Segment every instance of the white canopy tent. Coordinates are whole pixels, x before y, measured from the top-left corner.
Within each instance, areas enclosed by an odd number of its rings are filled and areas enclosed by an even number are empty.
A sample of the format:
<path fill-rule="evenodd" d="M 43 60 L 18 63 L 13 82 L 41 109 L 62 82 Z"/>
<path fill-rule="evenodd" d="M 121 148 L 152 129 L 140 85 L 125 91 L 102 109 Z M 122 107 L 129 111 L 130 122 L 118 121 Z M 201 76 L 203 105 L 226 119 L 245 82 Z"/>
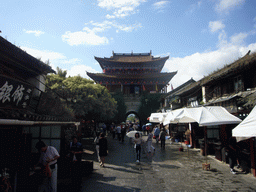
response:
<path fill-rule="evenodd" d="M 236 137 L 237 141 L 237 142 L 248 139 L 252 137 L 256 137 L 256 106 L 255 106 L 248 116 L 238 125 L 232 130 L 232 136 Z"/>
<path fill-rule="evenodd" d="M 149 118 L 149 122 L 154 123 L 163 123 L 164 120 L 167 115 L 167 113 L 151 113 L 150 117 Z"/>
<path fill-rule="evenodd" d="M 184 108 L 179 109 L 175 110 L 171 111 L 173 112 L 168 113 L 163 122 L 164 126 L 170 123 L 191 123 L 196 122 L 201 126 L 209 126 L 225 124 L 237 124 L 241 122 L 241 120 L 235 116 L 231 114 L 224 108 L 220 106 L 212 106 L 208 107 Z"/>

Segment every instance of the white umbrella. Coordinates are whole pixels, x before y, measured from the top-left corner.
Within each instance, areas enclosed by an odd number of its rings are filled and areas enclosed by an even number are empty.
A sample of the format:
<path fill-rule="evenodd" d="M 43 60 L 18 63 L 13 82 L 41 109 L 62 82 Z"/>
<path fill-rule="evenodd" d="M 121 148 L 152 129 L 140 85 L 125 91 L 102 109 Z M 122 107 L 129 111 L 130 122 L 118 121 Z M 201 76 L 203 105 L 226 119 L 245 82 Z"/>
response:
<path fill-rule="evenodd" d="M 139 135 L 142 136 L 142 132 L 138 131 L 131 131 L 127 133 L 126 136 L 131 138 L 135 138 L 135 134 L 137 133 L 141 134 Z"/>

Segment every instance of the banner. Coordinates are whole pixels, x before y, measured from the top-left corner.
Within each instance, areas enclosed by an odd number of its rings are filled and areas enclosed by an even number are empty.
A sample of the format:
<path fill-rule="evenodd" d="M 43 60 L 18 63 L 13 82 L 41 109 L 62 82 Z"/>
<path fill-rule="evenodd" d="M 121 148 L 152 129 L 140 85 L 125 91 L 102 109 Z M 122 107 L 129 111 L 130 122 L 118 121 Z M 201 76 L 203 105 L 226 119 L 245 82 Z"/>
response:
<path fill-rule="evenodd" d="M 23 109 L 28 107 L 31 97 L 33 89 L 34 88 L 30 85 L 26 83 L 16 80 L 2 76 L 0 76 L 0 107 L 4 107 L 23 108 Z"/>

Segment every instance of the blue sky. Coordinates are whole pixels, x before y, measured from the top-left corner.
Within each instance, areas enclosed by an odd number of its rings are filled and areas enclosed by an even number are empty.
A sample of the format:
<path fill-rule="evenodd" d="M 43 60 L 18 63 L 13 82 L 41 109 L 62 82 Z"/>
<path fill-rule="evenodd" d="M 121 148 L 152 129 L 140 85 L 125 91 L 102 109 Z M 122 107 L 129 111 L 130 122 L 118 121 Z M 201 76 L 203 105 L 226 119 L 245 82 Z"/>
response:
<path fill-rule="evenodd" d="M 69 76 L 79 75 L 88 78 L 85 71 L 94 72 L 103 72 L 94 57 L 110 57 L 113 51 L 117 53 L 144 53 L 152 51 L 152 56 L 170 56 L 165 65 L 163 72 L 179 71 L 173 78 L 170 83 L 175 88 L 192 78 L 197 81 L 215 71 L 245 55 L 249 50 L 256 51 L 256 0 L 250 0 L 133 0 L 35 0 L 10 0 L 1 2 L 0 23 L 1 36 L 35 57 L 45 61 L 49 60 L 53 69 L 60 68 L 68 71 Z"/>

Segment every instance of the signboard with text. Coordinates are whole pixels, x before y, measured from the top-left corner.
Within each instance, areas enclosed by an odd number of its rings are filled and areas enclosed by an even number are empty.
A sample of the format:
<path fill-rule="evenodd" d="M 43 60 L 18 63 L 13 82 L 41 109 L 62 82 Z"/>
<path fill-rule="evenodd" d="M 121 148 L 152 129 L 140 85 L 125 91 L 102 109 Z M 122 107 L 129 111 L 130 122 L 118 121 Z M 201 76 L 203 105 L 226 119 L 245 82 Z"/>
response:
<path fill-rule="evenodd" d="M 30 101 L 33 89 L 32 86 L 23 82 L 19 81 L 9 78 L 1 76 L 0 77 L 0 107 L 6 107 L 21 108 L 25 109 L 29 105 L 29 101 Z"/>

